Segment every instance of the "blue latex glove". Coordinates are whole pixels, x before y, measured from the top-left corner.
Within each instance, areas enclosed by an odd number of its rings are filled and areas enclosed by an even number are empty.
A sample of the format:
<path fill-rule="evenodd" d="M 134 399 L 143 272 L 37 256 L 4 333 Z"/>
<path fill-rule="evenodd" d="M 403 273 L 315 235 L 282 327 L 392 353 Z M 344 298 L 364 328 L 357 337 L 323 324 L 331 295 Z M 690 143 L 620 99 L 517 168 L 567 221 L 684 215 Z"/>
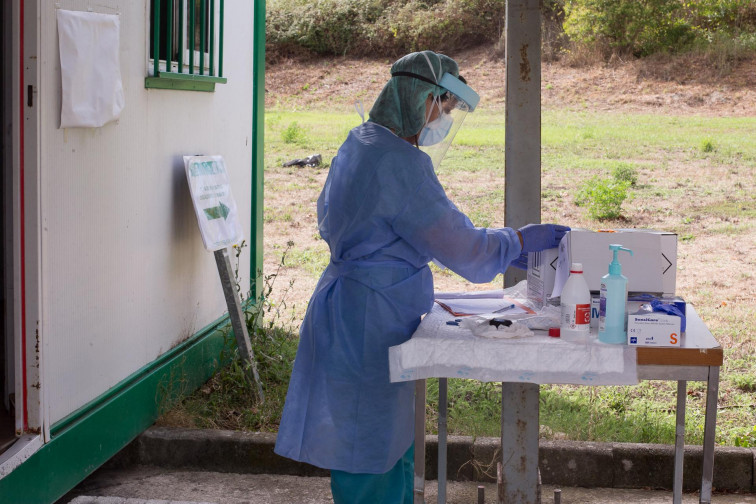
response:
<path fill-rule="evenodd" d="M 530 224 L 523 227 L 518 230 L 522 237 L 523 241 L 522 253 L 533 252 L 558 247 L 559 242 L 566 232 L 570 230 L 570 227 L 552 224 Z"/>
<path fill-rule="evenodd" d="M 512 261 L 508 266 L 516 268 L 523 270 L 527 270 L 528 257 L 527 253 L 522 253 L 519 257 Z"/>

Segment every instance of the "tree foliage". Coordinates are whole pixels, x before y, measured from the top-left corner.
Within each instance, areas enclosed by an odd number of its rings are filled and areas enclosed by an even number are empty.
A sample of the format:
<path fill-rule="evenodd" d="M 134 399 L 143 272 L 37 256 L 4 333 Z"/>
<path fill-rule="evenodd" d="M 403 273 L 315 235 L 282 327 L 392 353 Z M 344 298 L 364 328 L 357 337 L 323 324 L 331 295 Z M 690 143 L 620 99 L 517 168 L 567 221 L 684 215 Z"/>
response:
<path fill-rule="evenodd" d="M 267 40 L 269 55 L 300 53 L 339 55 L 396 57 L 411 51 L 426 49 L 450 52 L 500 40 L 503 32 L 507 0 L 269 0 L 267 12 Z M 695 43 L 712 44 L 728 39 L 750 50 L 756 49 L 756 0 L 543 0 L 541 5 L 544 22 L 544 44 L 550 44 L 557 39 L 560 46 L 569 38 L 567 43 L 608 52 L 643 56 L 662 51 L 675 53 Z"/>

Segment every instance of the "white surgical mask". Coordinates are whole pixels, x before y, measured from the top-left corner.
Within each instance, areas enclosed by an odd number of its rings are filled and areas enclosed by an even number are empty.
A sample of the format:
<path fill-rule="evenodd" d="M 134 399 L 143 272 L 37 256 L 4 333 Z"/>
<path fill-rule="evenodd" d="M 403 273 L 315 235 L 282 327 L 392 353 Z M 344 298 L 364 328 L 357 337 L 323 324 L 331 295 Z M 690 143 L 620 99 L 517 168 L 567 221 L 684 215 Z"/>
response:
<path fill-rule="evenodd" d="M 449 133 L 453 123 L 451 115 L 446 113 L 441 113 L 438 117 L 424 126 L 418 138 L 418 145 L 423 146 L 429 146 L 437 144 L 444 140 Z"/>

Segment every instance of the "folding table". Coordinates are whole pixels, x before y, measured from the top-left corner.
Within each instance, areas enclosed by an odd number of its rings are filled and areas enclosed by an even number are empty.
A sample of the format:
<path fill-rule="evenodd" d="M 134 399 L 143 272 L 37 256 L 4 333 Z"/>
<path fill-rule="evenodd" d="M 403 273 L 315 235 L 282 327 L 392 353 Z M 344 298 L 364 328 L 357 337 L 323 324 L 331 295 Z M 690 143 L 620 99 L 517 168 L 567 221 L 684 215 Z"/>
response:
<path fill-rule="evenodd" d="M 424 319 L 411 340 L 390 350 L 391 380 L 396 381 L 416 380 L 415 469 L 415 504 L 424 503 L 425 463 L 425 378 L 439 377 L 438 503 L 446 503 L 446 452 L 447 378 L 477 378 L 482 375 L 484 381 L 502 381 L 502 391 L 511 398 L 502 400 L 502 463 L 504 467 L 505 497 L 506 504 L 535 504 L 537 499 L 538 443 L 538 383 L 565 383 L 553 380 L 547 373 L 538 375 L 513 373 L 519 363 L 501 359 L 502 379 L 497 379 L 497 369 L 480 370 L 465 364 L 463 352 L 455 351 L 454 358 L 463 365 L 432 365 L 432 355 L 440 356 L 451 348 L 445 322 L 454 319 L 453 315 L 436 307 Z M 637 380 L 677 380 L 677 402 L 673 492 L 673 504 L 679 504 L 682 500 L 685 406 L 688 381 L 703 381 L 707 382 L 702 477 L 699 503 L 710 504 L 711 500 L 719 371 L 723 361 L 723 350 L 689 303 L 686 310 L 687 328 L 680 347 L 624 347 L 623 352 L 634 352 Z M 535 331 L 540 345 L 566 344 L 542 337 L 542 331 Z M 578 373 L 566 383 L 596 384 Z M 496 345 L 523 345 L 528 338 L 516 340 L 496 340 Z M 427 350 L 427 355 L 416 359 L 418 342 Z M 439 337 L 428 338 L 428 327 L 444 327 L 443 331 L 431 331 Z M 507 464 L 507 460 L 518 460 L 519 464 Z M 426 338 L 416 340 L 421 333 Z"/>

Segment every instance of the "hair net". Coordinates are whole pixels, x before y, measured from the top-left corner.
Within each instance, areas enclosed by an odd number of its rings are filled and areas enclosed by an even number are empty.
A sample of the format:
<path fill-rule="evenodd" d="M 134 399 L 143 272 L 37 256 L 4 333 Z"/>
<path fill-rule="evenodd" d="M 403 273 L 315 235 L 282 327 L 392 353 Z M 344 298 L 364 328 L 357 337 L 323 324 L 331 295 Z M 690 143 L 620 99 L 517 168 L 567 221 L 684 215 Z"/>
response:
<path fill-rule="evenodd" d="M 422 128 L 425 122 L 425 103 L 428 95 L 438 96 L 446 92 L 443 88 L 415 77 L 401 75 L 392 77 L 384 87 L 370 111 L 370 120 L 388 128 L 402 138 L 410 137 L 418 133 Z M 456 62 L 447 56 L 430 51 L 423 51 L 409 54 L 396 61 L 391 68 L 392 75 L 398 72 L 406 72 L 422 76 L 432 82 L 439 82 L 443 74 L 448 72 L 456 77 L 460 76 Z M 433 68 L 429 65 L 429 60 Z"/>

